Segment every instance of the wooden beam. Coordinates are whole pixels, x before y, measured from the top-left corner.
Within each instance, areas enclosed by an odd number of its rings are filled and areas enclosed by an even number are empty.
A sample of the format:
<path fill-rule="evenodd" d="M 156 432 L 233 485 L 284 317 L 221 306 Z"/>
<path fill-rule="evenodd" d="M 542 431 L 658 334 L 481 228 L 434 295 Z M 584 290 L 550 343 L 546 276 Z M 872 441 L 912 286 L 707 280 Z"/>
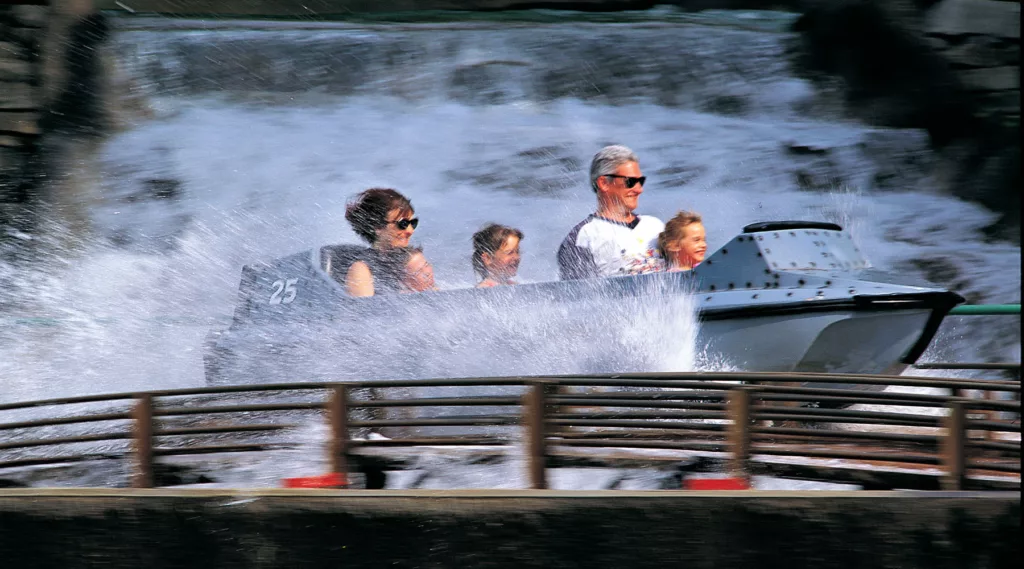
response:
<path fill-rule="evenodd" d="M 526 426 L 528 443 L 529 476 L 532 489 L 547 489 L 546 469 L 547 465 L 545 413 L 546 401 L 546 385 L 542 383 L 535 383 L 529 387 L 528 391 L 524 396 L 524 422 Z"/>
<path fill-rule="evenodd" d="M 349 444 L 348 421 L 348 403 L 347 388 L 343 386 L 334 386 L 326 405 L 326 413 L 329 424 L 330 434 L 330 439 L 328 443 L 328 463 L 331 472 L 348 475 L 348 460 Z"/>
<path fill-rule="evenodd" d="M 151 394 L 145 393 L 137 396 L 135 405 L 132 410 L 133 424 L 133 442 L 132 453 L 133 465 L 132 488 L 153 488 L 155 483 L 153 465 L 153 437 L 154 433 L 153 422 L 153 403 Z"/>

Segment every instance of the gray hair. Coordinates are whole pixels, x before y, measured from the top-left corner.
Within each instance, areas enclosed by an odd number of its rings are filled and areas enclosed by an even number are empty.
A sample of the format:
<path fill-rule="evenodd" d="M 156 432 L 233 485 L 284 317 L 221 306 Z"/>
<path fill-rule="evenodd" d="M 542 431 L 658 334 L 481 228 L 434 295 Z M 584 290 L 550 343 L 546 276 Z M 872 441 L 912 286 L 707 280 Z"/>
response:
<path fill-rule="evenodd" d="M 592 188 L 595 193 L 598 191 L 597 180 L 602 176 L 614 174 L 617 169 L 623 164 L 631 162 L 639 162 L 638 158 L 634 152 L 628 147 L 621 145 L 611 145 L 603 148 L 595 154 L 592 160 L 590 168 L 590 180 Z"/>

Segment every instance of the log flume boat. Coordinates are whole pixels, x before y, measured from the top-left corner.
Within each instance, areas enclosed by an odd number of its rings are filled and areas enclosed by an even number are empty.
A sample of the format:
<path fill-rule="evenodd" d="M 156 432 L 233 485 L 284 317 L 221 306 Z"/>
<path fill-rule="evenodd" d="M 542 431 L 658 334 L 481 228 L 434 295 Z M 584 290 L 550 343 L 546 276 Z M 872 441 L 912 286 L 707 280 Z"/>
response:
<path fill-rule="evenodd" d="M 874 270 L 849 233 L 832 223 L 786 221 L 751 224 L 690 272 L 526 284 L 516 286 L 357 298 L 346 296 L 335 261 L 349 246 L 331 245 L 243 268 L 238 300 L 231 327 L 208 336 L 204 356 L 207 381 L 213 385 L 274 381 L 349 379 L 406 379 L 460 375 L 448 362 L 489 359 L 482 371 L 466 375 L 504 376 L 623 371 L 653 371 L 642 357 L 630 361 L 630 345 L 622 337 L 639 331 L 647 345 L 679 350 L 680 328 L 672 320 L 699 322 L 693 343 L 698 352 L 732 370 L 774 372 L 898 373 L 921 357 L 948 312 L 965 299 L 956 293 Z M 554 357 L 542 362 L 532 356 L 554 342 L 571 351 L 595 352 L 573 361 L 575 368 Z M 616 310 L 637 313 L 623 318 L 608 315 Z M 636 322 L 649 317 L 657 323 Z"/>

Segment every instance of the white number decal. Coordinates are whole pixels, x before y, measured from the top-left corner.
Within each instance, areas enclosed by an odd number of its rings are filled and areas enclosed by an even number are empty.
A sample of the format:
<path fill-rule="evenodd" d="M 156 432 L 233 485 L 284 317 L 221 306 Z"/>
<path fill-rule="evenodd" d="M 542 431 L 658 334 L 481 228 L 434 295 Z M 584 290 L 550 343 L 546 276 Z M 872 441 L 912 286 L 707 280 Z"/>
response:
<path fill-rule="evenodd" d="M 269 304 L 274 305 L 291 303 L 296 297 L 297 291 L 295 286 L 298 280 L 297 278 L 282 280 L 278 280 L 273 283 L 274 291 L 270 297 Z"/>

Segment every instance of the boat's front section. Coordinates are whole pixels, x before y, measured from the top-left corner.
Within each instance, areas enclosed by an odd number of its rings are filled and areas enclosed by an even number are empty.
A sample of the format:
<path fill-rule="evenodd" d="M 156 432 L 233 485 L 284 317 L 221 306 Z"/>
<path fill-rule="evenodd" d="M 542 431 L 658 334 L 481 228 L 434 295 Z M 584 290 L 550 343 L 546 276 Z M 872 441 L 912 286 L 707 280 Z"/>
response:
<path fill-rule="evenodd" d="M 930 342 L 944 316 L 964 298 L 951 292 L 926 286 L 899 284 L 872 269 L 850 235 L 835 224 L 809 222 L 781 222 L 752 225 L 708 258 L 694 271 L 699 297 L 702 337 L 712 352 L 721 355 L 729 366 L 748 371 L 795 371 L 849 373 L 896 373 L 915 362 Z"/>

